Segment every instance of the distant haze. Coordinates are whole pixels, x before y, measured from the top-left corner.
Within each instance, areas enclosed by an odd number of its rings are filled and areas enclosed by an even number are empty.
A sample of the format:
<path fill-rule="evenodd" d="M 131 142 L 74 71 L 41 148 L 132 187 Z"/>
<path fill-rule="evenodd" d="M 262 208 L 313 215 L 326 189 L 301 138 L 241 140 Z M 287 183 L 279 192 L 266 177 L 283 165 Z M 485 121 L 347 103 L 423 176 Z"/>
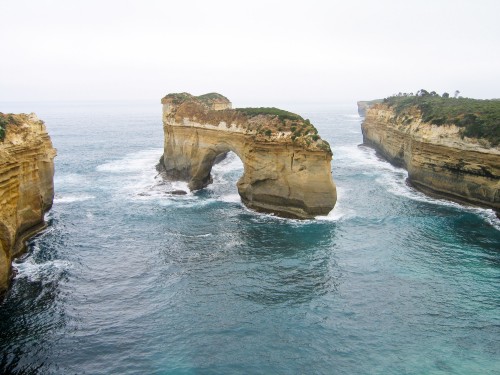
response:
<path fill-rule="evenodd" d="M 87 0 L 83 1 L 43 0 L 1 0 L 0 45 L 0 101 L 39 100 L 125 100 L 143 99 L 157 101 L 166 93 L 187 91 L 197 95 L 214 91 L 224 94 L 237 105 L 278 105 L 282 103 L 345 103 L 382 97 L 401 91 L 414 92 L 422 88 L 439 92 L 459 90 L 466 97 L 485 98 L 500 97 L 500 0 L 368 1 L 245 1 Z"/>

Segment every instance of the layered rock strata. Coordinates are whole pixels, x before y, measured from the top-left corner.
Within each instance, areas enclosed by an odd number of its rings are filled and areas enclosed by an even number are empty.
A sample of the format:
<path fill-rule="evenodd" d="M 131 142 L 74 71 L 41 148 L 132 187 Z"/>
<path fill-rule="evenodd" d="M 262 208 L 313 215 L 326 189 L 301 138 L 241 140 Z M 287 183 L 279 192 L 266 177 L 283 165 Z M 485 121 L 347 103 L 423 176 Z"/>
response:
<path fill-rule="evenodd" d="M 286 112 L 283 116 L 266 113 L 265 109 L 254 111 L 231 109 L 231 102 L 221 95 L 212 94 L 195 97 L 188 94 L 170 94 L 163 98 L 164 154 L 159 162 L 168 178 L 187 181 L 191 190 L 197 190 L 205 187 L 212 182 L 211 169 L 218 156 L 231 151 L 237 154 L 244 164 L 244 172 L 237 184 L 239 195 L 246 206 L 258 211 L 272 213 L 280 216 L 304 219 L 328 214 L 336 203 L 336 189 L 331 174 L 331 164 L 332 154 L 328 143 L 320 138 L 315 129 L 309 122 L 294 114 Z M 273 108 L 271 112 L 280 111 Z"/>
<path fill-rule="evenodd" d="M 23 251 L 25 240 L 43 227 L 44 221 L 44 213 L 51 208 L 54 194 L 53 180 L 54 170 L 53 160 L 56 154 L 43 122 L 37 118 L 35 114 L 4 115 L 0 113 L 0 124 L 2 132 L 0 140 L 0 281 L 0 294 L 7 289 L 10 280 L 12 259 Z"/>
<path fill-rule="evenodd" d="M 461 129 L 453 124 L 438 126 L 423 122 L 420 111 L 415 107 L 399 117 L 390 106 L 384 104 L 375 104 L 367 109 L 365 119 L 362 125 L 363 140 L 365 144 L 374 148 L 391 163 L 408 169 L 408 181 L 416 188 L 428 194 L 460 202 L 494 209 L 498 214 L 500 210 L 500 148 L 491 146 L 487 140 L 462 137 Z"/>

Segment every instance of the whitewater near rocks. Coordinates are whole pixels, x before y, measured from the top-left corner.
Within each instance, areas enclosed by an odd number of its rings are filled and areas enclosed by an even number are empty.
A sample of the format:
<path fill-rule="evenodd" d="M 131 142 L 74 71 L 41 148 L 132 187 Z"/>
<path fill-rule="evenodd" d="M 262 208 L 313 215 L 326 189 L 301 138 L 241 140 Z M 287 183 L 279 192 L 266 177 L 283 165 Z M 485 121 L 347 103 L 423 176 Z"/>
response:
<path fill-rule="evenodd" d="M 245 167 L 234 153 L 212 168 L 213 183 L 196 192 L 162 179 L 155 168 L 164 150 L 158 103 L 79 103 L 61 109 L 60 103 L 31 105 L 47 124 L 57 150 L 54 205 L 45 217 L 49 228 L 29 241 L 28 252 L 12 264 L 18 271 L 0 311 L 1 372 L 119 374 L 180 372 L 249 373 L 331 373 L 333 362 L 339 374 L 417 374 L 447 371 L 458 373 L 494 372 L 498 368 L 499 346 L 498 248 L 500 243 L 500 228 L 492 209 L 474 209 L 424 195 L 405 183 L 408 173 L 379 158 L 373 149 L 364 146 L 355 106 L 327 108 L 321 111 L 301 111 L 314 123 L 333 149 L 332 169 L 338 188 L 338 202 L 330 214 L 313 220 L 286 219 L 248 209 L 240 200 L 236 185 Z M 175 188 L 186 189 L 187 195 L 178 196 L 167 193 Z M 9 111 L 26 111 L 21 102 Z"/>

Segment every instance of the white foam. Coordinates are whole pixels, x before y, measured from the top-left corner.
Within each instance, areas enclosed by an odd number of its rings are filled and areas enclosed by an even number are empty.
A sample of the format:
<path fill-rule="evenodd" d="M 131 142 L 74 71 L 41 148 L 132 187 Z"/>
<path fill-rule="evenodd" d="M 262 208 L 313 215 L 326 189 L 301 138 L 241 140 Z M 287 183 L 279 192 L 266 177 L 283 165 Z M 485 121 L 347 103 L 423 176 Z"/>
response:
<path fill-rule="evenodd" d="M 17 270 L 16 279 L 27 278 L 30 282 L 41 281 L 44 283 L 52 281 L 56 279 L 64 272 L 72 267 L 71 262 L 60 260 L 54 260 L 41 263 L 35 263 L 32 256 L 24 261 L 19 262 L 17 261 L 13 262 L 13 267 Z"/>
<path fill-rule="evenodd" d="M 242 162 L 238 156 L 233 152 L 229 152 L 224 160 L 219 163 L 215 164 L 212 168 L 212 172 L 215 174 L 225 174 L 230 172 L 239 171 L 243 171 L 244 167 Z"/>
<path fill-rule="evenodd" d="M 218 199 L 221 201 L 229 203 L 241 203 L 241 199 L 239 194 L 229 194 L 221 197 Z"/>
<path fill-rule="evenodd" d="M 243 164 L 237 155 L 233 152 L 229 152 L 224 160 L 219 163 L 215 164 L 212 168 L 211 175 L 212 173 L 213 183 L 207 187 L 213 191 L 217 190 L 218 185 L 234 184 L 234 176 L 226 176 L 229 174 L 235 172 L 239 172 L 239 174 L 243 174 Z"/>
<path fill-rule="evenodd" d="M 253 210 L 244 205 L 242 205 L 243 208 L 247 213 L 253 216 L 249 219 L 255 222 L 261 222 L 261 220 L 271 221 L 284 222 L 298 226 L 311 223 L 312 219 L 295 219 L 278 216 L 270 213 L 266 213 Z"/>
<path fill-rule="evenodd" d="M 115 174 L 115 182 L 110 188 L 116 190 L 116 197 L 122 199 L 126 197 L 135 200 L 155 200 L 184 199 L 188 196 L 193 196 L 190 191 L 186 182 L 174 181 L 166 181 L 160 176 L 156 170 L 156 166 L 164 149 L 150 149 L 128 154 L 122 158 L 99 165 L 96 169 L 98 172 Z M 168 193 L 175 190 L 182 190 L 186 192 L 186 195 L 172 195 Z"/>
<path fill-rule="evenodd" d="M 95 197 L 91 195 L 87 194 L 80 194 L 64 195 L 60 195 L 58 194 L 54 199 L 54 203 L 59 204 L 64 204 L 78 202 L 86 201 L 88 200 L 95 199 Z"/>
<path fill-rule="evenodd" d="M 173 206 L 181 208 L 202 207 L 216 202 L 217 200 L 213 198 L 201 198 L 197 196 L 193 195 L 189 196 L 185 195 L 176 196 L 178 195 L 165 195 L 161 196 L 152 196 L 148 199 L 155 204 L 165 207 Z"/>
<path fill-rule="evenodd" d="M 342 198 L 347 195 L 346 193 L 350 191 L 350 189 L 346 189 L 337 185 L 336 191 L 337 189 L 337 201 L 334 208 L 327 214 L 329 215 L 315 217 L 315 219 L 325 221 L 339 221 L 348 219 L 356 216 L 356 212 L 355 210 L 344 207 L 344 201 Z"/>
<path fill-rule="evenodd" d="M 193 238 L 200 238 L 209 237 L 213 235 L 212 233 L 205 233 L 207 234 L 194 235 L 178 234 L 182 237 Z"/>
<path fill-rule="evenodd" d="M 140 181 L 134 184 L 130 183 L 122 189 L 127 191 L 130 198 L 136 200 L 162 200 L 166 199 L 183 200 L 189 200 L 195 198 L 189 188 L 187 182 L 179 181 L 164 181 L 161 176 L 156 176 L 152 182 L 148 182 Z M 187 194 L 172 194 L 171 192 L 180 190 L 185 192 Z"/>
<path fill-rule="evenodd" d="M 216 199 L 205 199 L 196 197 L 190 190 L 187 182 L 177 181 L 165 181 L 156 170 L 156 166 L 164 149 L 150 149 L 128 154 L 122 158 L 108 162 L 95 167 L 99 173 L 108 173 L 114 175 L 113 180 L 106 188 L 115 191 L 115 196 L 120 199 L 128 198 L 133 200 L 150 201 L 166 206 L 173 204 L 178 204 L 189 207 L 199 205 L 205 205 L 216 201 Z M 234 179 L 226 177 L 227 173 L 243 170 L 243 164 L 235 153 L 229 152 L 226 158 L 221 162 L 213 166 L 212 173 L 214 183 L 208 187 L 213 190 L 218 185 L 230 183 Z M 230 195 L 221 197 L 218 200 L 233 202 L 239 202 L 239 196 Z M 187 193 L 183 195 L 169 194 L 170 191 L 181 190 Z"/>
<path fill-rule="evenodd" d="M 378 173 L 378 171 L 383 170 L 392 172 L 407 173 L 404 169 L 396 167 L 377 156 L 375 150 L 361 145 L 356 145 L 352 145 L 340 146 L 333 149 L 334 157 L 334 162 L 345 161 L 349 163 L 348 166 L 360 168 L 369 173 Z"/>
<path fill-rule="evenodd" d="M 419 191 L 407 184 L 408 172 L 404 169 L 396 167 L 378 157 L 373 150 L 363 146 L 357 147 L 360 151 L 355 151 L 350 148 L 346 148 L 348 158 L 352 158 L 354 164 L 363 162 L 359 157 L 366 156 L 365 165 L 369 166 L 371 170 L 365 170 L 363 174 L 376 175 L 375 182 L 383 186 L 389 192 L 395 195 L 404 197 L 413 200 L 438 205 L 451 207 L 473 213 L 479 215 L 495 228 L 500 230 L 500 222 L 493 210 L 467 206 L 445 199 L 434 198 Z"/>
<path fill-rule="evenodd" d="M 123 158 L 111 161 L 100 165 L 96 167 L 96 170 L 100 172 L 121 173 L 141 172 L 145 169 L 154 170 L 159 161 L 160 157 L 163 153 L 163 149 L 149 149 L 127 154 Z"/>
<path fill-rule="evenodd" d="M 492 210 L 488 210 L 476 208 L 472 208 L 470 209 L 476 211 L 477 214 L 483 217 L 489 224 L 495 228 L 495 229 L 500 230 L 500 220 L 497 216 L 495 212 Z"/>
<path fill-rule="evenodd" d="M 172 181 L 170 182 L 169 182 L 172 189 L 173 190 L 182 190 L 187 192 L 191 191 L 190 190 L 188 186 L 188 183 L 183 181 Z"/>
<path fill-rule="evenodd" d="M 467 206 L 445 199 L 434 198 L 419 191 L 410 186 L 406 182 L 406 177 L 403 178 L 395 176 L 391 178 L 390 176 L 382 176 L 376 179 L 377 182 L 387 187 L 387 191 L 399 196 L 401 196 L 413 200 L 438 205 L 451 207 L 475 214 L 481 217 L 498 230 L 500 230 L 500 219 L 497 218 L 495 212 L 491 209 L 486 209 L 477 207 Z"/>

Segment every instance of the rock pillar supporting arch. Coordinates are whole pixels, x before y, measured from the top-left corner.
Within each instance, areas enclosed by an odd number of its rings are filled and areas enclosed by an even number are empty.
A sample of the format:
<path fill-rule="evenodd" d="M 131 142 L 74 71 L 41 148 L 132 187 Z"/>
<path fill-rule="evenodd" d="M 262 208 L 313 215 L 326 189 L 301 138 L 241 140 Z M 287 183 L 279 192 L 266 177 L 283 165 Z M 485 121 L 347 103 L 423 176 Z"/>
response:
<path fill-rule="evenodd" d="M 210 172 L 217 156 L 228 151 L 234 151 L 243 162 L 244 172 L 237 184 L 239 194 L 244 204 L 255 210 L 276 214 L 280 216 L 305 219 L 327 214 L 334 207 L 336 200 L 336 189 L 331 176 L 331 153 L 327 143 L 316 137 L 310 137 L 317 143 L 308 143 L 308 139 L 292 139 L 292 133 L 285 130 L 287 125 L 293 129 L 299 125 L 288 124 L 270 115 L 260 115 L 253 117 L 239 114 L 237 110 L 231 110 L 229 100 L 224 108 L 223 96 L 215 110 L 213 105 L 188 94 L 174 94 L 178 95 L 190 95 L 180 100 L 174 96 L 163 98 L 164 110 L 163 117 L 165 138 L 164 153 L 161 162 L 168 178 L 188 181 L 190 190 L 199 190 L 212 182 Z"/>

